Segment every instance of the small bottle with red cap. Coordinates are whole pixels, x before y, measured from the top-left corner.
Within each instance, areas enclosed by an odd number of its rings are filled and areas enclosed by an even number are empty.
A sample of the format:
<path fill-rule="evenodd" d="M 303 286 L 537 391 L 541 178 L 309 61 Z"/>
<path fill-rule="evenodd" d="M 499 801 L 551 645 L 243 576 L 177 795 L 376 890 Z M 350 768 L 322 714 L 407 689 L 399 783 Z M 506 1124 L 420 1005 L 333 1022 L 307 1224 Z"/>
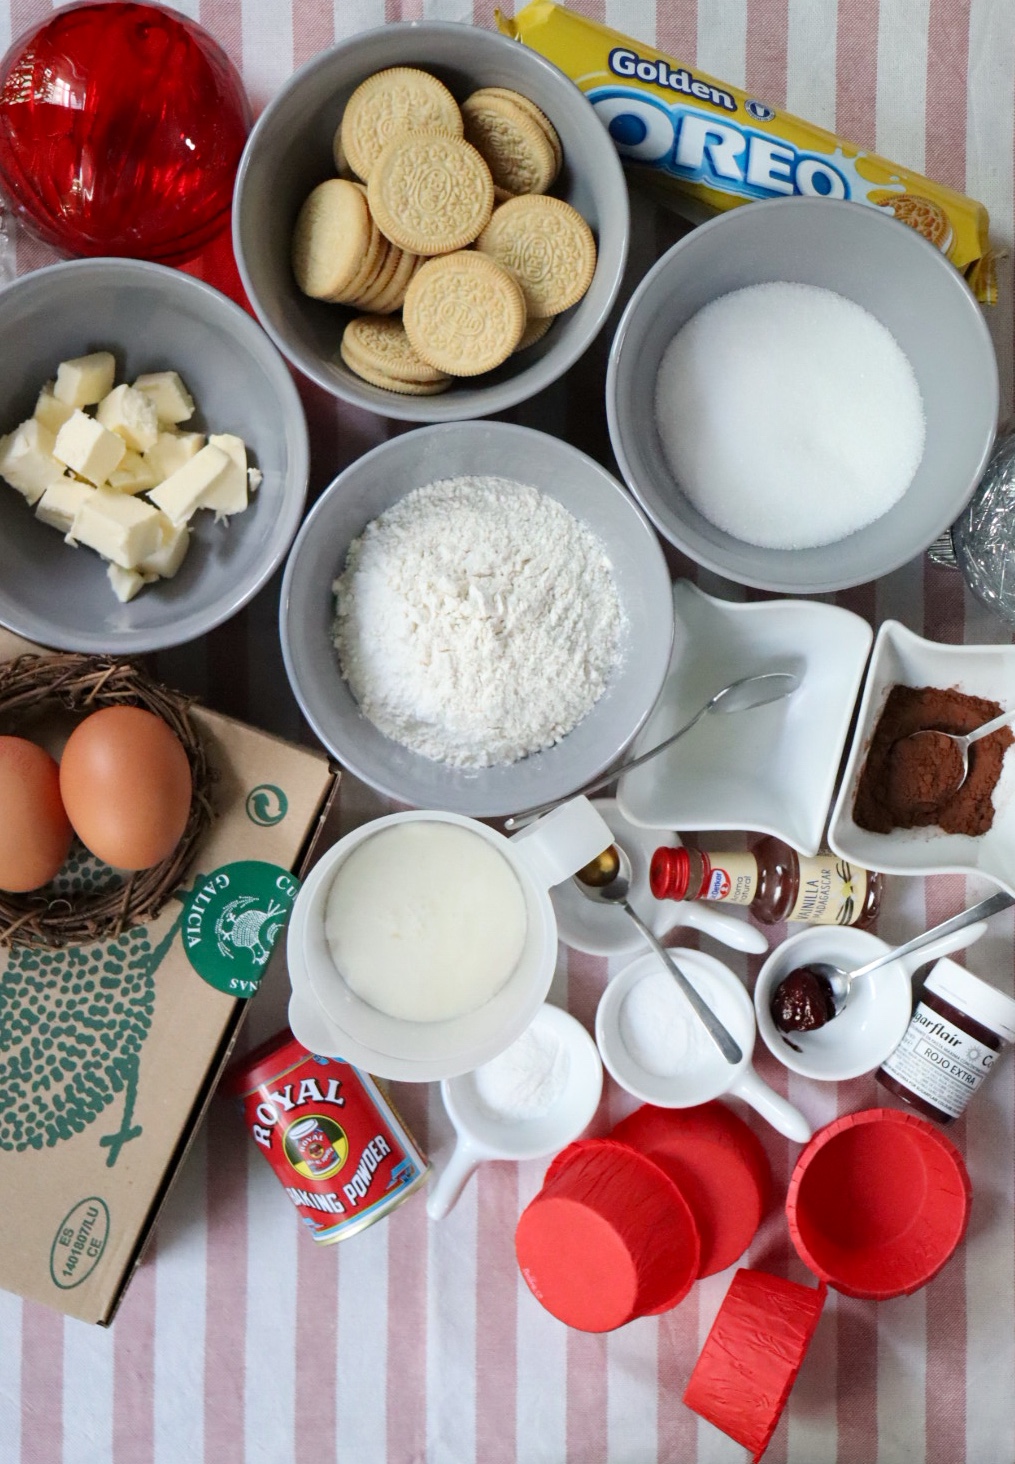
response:
<path fill-rule="evenodd" d="M 745 906 L 760 923 L 773 924 L 783 921 L 863 926 L 873 922 L 881 905 L 883 875 L 863 869 L 827 852 L 806 858 L 773 836 L 764 836 L 745 852 L 662 847 L 655 850 L 650 865 L 650 887 L 655 898 L 682 901 L 708 900 Z"/>

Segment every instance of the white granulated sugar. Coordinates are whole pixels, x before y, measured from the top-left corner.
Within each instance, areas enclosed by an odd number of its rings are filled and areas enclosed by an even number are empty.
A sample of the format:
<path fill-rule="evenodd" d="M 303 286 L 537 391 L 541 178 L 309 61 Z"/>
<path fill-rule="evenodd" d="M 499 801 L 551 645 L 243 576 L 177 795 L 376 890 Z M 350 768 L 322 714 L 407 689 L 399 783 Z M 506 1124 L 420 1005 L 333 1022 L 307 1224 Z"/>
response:
<path fill-rule="evenodd" d="M 737 290 L 706 305 L 678 332 L 663 355 L 656 383 L 655 414 L 665 457 L 684 493 L 707 520 L 742 541 L 779 550 L 812 547 L 837 541 L 881 517 L 906 491 L 922 458 L 925 438 L 923 403 L 912 367 L 890 332 L 868 311 L 831 291 L 803 284 L 775 282 Z"/>
<path fill-rule="evenodd" d="M 604 691 L 619 654 L 623 618 L 605 547 L 557 501 L 528 486 L 494 477 L 459 477 L 426 484 L 377 517 L 350 547 L 342 576 L 334 584 L 337 608 L 334 638 L 343 674 L 363 713 L 387 736 L 428 758 L 468 769 L 506 764 L 558 742 L 588 713 Z"/>
<path fill-rule="evenodd" d="M 702 1026 L 669 973 L 658 969 L 635 983 L 624 997 L 621 1004 L 618 1022 L 621 1039 L 629 1055 L 643 1071 L 658 1077 L 674 1077 L 682 1071 L 696 1067 L 703 1057 Z"/>

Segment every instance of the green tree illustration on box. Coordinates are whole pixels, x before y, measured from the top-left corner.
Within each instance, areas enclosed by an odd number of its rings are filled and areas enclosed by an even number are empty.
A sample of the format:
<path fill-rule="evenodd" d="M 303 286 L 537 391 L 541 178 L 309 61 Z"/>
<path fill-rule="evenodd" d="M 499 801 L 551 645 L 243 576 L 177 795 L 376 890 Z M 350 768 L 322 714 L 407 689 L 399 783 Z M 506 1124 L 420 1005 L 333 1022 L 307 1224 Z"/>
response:
<path fill-rule="evenodd" d="M 123 1144 L 140 1135 L 141 1127 L 133 1123 L 141 1047 L 151 1027 L 155 998 L 154 975 L 179 929 L 180 915 L 154 948 L 146 926 L 139 926 L 104 944 L 48 950 L 14 945 L 0 980 L 0 1150 L 19 1151 L 51 1147 L 85 1130 L 122 1092 L 124 1105 L 119 1129 L 101 1136 L 98 1142 L 108 1149 L 107 1166 L 116 1164 Z M 64 893 L 93 890 L 119 879 L 112 871 L 82 851 L 72 857 L 59 878 Z"/>

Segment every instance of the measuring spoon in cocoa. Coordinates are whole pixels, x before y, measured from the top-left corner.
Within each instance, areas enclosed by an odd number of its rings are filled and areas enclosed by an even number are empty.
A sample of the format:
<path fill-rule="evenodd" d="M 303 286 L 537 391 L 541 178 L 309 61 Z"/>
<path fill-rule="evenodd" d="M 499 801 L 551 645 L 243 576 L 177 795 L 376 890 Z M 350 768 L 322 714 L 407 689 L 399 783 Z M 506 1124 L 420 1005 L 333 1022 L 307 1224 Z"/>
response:
<path fill-rule="evenodd" d="M 922 800 L 929 807 L 937 807 L 957 792 L 965 782 L 969 771 L 969 747 L 1015 720 L 1015 709 L 1003 713 L 965 735 L 932 729 L 913 732 L 895 742 L 890 753 L 894 780 L 922 787 Z"/>

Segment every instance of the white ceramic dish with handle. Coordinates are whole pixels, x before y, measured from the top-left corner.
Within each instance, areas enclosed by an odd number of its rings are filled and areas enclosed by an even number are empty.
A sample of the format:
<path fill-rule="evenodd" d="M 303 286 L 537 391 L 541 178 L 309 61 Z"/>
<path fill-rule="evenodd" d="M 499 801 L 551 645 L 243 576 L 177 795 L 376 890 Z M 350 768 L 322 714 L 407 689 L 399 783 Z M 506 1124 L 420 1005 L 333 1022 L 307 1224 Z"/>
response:
<path fill-rule="evenodd" d="M 846 1081 L 873 1071 L 892 1053 L 904 1035 L 912 1013 L 912 977 L 916 971 L 940 957 L 974 944 L 988 928 L 983 920 L 928 944 L 924 948 L 858 979 L 851 987 L 848 1003 L 832 1020 L 814 1031 L 783 1034 L 773 1020 L 770 1005 L 778 984 L 793 971 L 815 961 L 827 962 L 849 972 L 891 950 L 890 944 L 871 933 L 850 927 L 814 926 L 788 938 L 772 953 L 759 972 L 753 995 L 758 1030 L 766 1046 L 784 1067 L 803 1076 L 822 1081 Z"/>
<path fill-rule="evenodd" d="M 677 834 L 638 827 L 624 818 L 614 799 L 595 799 L 593 804 L 629 857 L 632 870 L 629 902 L 660 939 L 678 926 L 696 929 L 729 947 L 750 954 L 764 954 L 769 948 L 765 935 L 745 917 L 710 908 L 706 903 L 655 900 L 649 886 L 649 865 L 655 848 L 680 846 Z M 584 953 L 607 957 L 638 954 L 646 942 L 623 911 L 614 905 L 592 903 L 570 879 L 550 891 L 560 938 L 567 946 Z"/>
<path fill-rule="evenodd" d="M 703 718 L 688 734 L 656 758 L 620 778 L 617 797 L 619 812 L 634 825 L 671 830 L 748 830 L 773 834 L 809 857 L 820 848 L 839 765 L 873 635 L 868 623 L 848 610 L 822 603 L 793 600 L 741 603 L 715 599 L 687 581 L 677 581 L 673 589 L 675 630 L 668 673 L 659 700 L 630 752 L 636 756 L 665 739 L 727 683 L 755 673 L 786 670 L 798 674 L 802 683 L 788 698 L 753 710 Z"/>
<path fill-rule="evenodd" d="M 995 814 L 992 828 L 978 837 L 947 833 L 935 826 L 894 830 L 886 835 L 863 830 L 853 821 L 852 810 L 860 777 L 874 730 L 893 684 L 949 688 L 997 702 L 1003 710 L 1015 707 L 1015 648 L 1011 645 L 952 645 L 925 640 L 895 620 L 884 621 L 875 642 L 849 754 L 829 825 L 828 843 L 836 853 L 854 863 L 891 874 L 926 875 L 946 873 L 980 874 L 1015 895 L 1015 749 L 1008 749 L 993 799 Z"/>
<path fill-rule="evenodd" d="M 318 1046 L 323 1035 L 332 1039 L 324 1055 L 339 1056 L 381 1077 L 429 1082 L 472 1070 L 502 1052 L 527 1028 L 546 996 L 556 964 L 557 930 L 548 888 L 565 879 L 609 844 L 611 833 L 588 800 L 577 797 L 508 839 L 497 831 L 464 816 L 440 811 L 408 811 L 371 821 L 342 838 L 323 855 L 297 897 L 287 939 L 288 968 L 295 999 L 291 1012 L 294 1034 L 302 1041 L 299 1028 L 312 1029 Z M 479 1008 L 458 1017 L 439 1021 L 403 1021 L 368 1004 L 345 983 L 332 957 L 325 930 L 325 914 L 331 886 L 342 861 L 365 840 L 389 826 L 416 821 L 451 823 L 466 828 L 492 845 L 509 864 L 521 888 L 527 918 L 524 945 L 513 972 L 495 994 Z"/>
<path fill-rule="evenodd" d="M 621 1087 L 645 1103 L 665 1108 L 694 1107 L 726 1094 L 742 1099 L 780 1132 L 797 1143 L 806 1143 L 813 1131 L 803 1114 L 759 1078 L 751 1063 L 756 1034 L 754 1011 L 748 992 L 732 971 L 708 954 L 678 947 L 671 952 L 693 985 L 740 1045 L 743 1055 L 740 1062 L 730 1065 L 703 1031 L 691 1046 L 692 1055 L 671 1075 L 662 1076 L 643 1067 L 629 1051 L 622 1034 L 622 1011 L 626 997 L 639 982 L 663 969 L 654 953 L 639 958 L 611 979 L 599 1003 L 596 1018 L 596 1039 L 604 1065 Z M 696 1021 L 688 1006 L 688 1021 Z"/>
<path fill-rule="evenodd" d="M 595 1042 L 572 1015 L 546 1002 L 537 1012 L 531 1028 L 559 1041 L 566 1066 L 562 1092 L 546 1112 L 530 1118 L 508 1119 L 493 1113 L 483 1101 L 476 1071 L 441 1081 L 443 1103 L 457 1135 L 454 1150 L 428 1193 L 427 1210 L 431 1219 L 440 1219 L 448 1214 L 479 1164 L 489 1160 L 516 1161 L 546 1157 L 558 1152 L 582 1134 L 595 1116 L 602 1089 L 602 1065 Z"/>

